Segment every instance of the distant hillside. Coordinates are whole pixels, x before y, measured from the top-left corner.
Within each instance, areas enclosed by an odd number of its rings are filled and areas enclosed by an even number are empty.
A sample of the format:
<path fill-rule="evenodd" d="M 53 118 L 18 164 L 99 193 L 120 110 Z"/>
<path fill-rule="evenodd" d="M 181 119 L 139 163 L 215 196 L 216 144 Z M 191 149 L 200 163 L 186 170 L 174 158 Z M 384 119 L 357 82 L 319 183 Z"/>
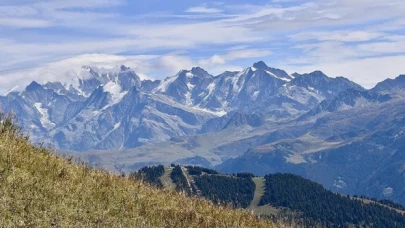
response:
<path fill-rule="evenodd" d="M 261 221 L 253 215 L 242 211 L 219 207 L 207 201 L 187 197 L 183 194 L 153 188 L 131 178 L 113 175 L 82 164 L 77 164 L 70 159 L 63 159 L 54 155 L 47 150 L 31 145 L 28 140 L 13 123 L 11 118 L 4 118 L 0 114 L 0 221 L 1 227 L 270 227 L 274 225 L 269 221 Z"/>
<path fill-rule="evenodd" d="M 262 177 L 257 177 L 249 173 L 240 173 L 232 175 L 223 175 L 214 170 L 192 166 L 175 166 L 170 167 L 156 166 L 144 168 L 130 176 L 142 178 L 154 185 L 166 187 L 211 200 L 217 204 L 224 204 L 239 208 L 246 208 L 253 211 L 257 214 L 272 219 L 282 219 L 286 222 L 293 222 L 297 225 L 309 226 L 332 227 L 364 226 L 369 227 L 405 227 L 405 212 L 403 207 L 388 200 L 376 201 L 337 194 L 325 189 L 322 185 L 292 174 L 273 174 Z"/>

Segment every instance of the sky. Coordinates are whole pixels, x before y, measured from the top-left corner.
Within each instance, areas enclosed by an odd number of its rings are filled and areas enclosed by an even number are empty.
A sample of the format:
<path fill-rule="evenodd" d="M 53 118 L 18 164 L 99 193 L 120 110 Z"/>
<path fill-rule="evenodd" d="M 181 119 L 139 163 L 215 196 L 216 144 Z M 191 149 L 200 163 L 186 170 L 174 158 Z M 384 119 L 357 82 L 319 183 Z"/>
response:
<path fill-rule="evenodd" d="M 250 66 L 255 62 L 262 60 L 272 67 L 283 69 L 290 73 L 304 73 L 320 70 L 332 77 L 344 76 L 369 89 L 386 78 L 393 78 L 405 73 L 405 1 L 401 0 L 277 0 L 233 1 L 173 0 L 0 0 L 0 90 L 37 79 L 46 80 L 47 76 L 27 72 L 36 67 L 70 58 L 76 61 L 96 57 L 105 61 L 119 61 L 124 60 L 138 73 L 146 78 L 161 79 L 174 74 L 180 70 L 198 66 L 215 75 L 227 70 L 240 70 Z M 24 72 L 16 76 L 15 72 Z M 14 72 L 13 76 L 7 72 Z"/>

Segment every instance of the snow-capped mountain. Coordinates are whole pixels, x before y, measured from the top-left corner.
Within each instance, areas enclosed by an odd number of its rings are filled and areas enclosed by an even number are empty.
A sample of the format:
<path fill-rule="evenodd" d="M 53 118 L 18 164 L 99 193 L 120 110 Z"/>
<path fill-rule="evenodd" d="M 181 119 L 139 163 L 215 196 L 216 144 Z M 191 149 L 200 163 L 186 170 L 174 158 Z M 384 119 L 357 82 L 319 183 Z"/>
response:
<path fill-rule="evenodd" d="M 4 111 L 14 110 L 23 128 L 30 133 L 35 141 L 50 143 L 57 148 L 64 150 L 74 150 L 78 151 L 91 150 L 135 148 L 142 145 L 165 141 L 173 137 L 199 134 L 205 132 L 244 125 L 257 126 L 263 125 L 267 117 L 284 118 L 293 118 L 310 110 L 324 100 L 335 96 L 349 88 L 362 89 L 360 86 L 344 78 L 329 78 L 321 72 L 301 75 L 290 75 L 282 70 L 268 67 L 262 60 L 239 72 L 227 72 L 214 76 L 201 68 L 195 67 L 190 70 L 183 70 L 163 80 L 151 80 L 143 79 L 132 69 L 123 65 L 113 65 L 128 60 L 110 57 L 111 64 L 101 61 L 99 56 L 90 56 L 92 61 L 87 61 L 78 69 L 79 60 L 65 60 L 36 69 L 34 73 L 54 74 L 53 80 L 40 83 L 34 81 L 21 92 L 11 91 L 0 98 L 0 105 Z M 71 63 L 71 68 L 66 67 Z"/>

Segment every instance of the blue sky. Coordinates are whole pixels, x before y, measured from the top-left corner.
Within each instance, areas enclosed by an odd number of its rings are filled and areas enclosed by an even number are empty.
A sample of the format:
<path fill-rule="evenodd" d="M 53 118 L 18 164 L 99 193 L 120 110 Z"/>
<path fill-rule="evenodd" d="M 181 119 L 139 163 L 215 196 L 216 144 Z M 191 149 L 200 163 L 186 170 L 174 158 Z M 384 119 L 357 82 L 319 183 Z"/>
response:
<path fill-rule="evenodd" d="M 405 0 L 378 1 L 366 0 L 307 0 L 240 1 L 162 0 L 68 0 L 1 0 L 0 5 L 0 71 L 19 68 L 33 67 L 43 64 L 90 53 L 129 56 L 133 61 L 135 70 L 141 74 L 151 78 L 163 78 L 183 69 L 200 66 L 213 74 L 218 74 L 225 70 L 238 70 L 249 66 L 259 60 L 263 60 L 270 66 L 285 69 L 290 73 L 320 70 L 331 76 L 345 76 L 366 87 L 372 87 L 378 82 L 388 77 L 392 78 L 405 73 Z M 0 78 L 0 82 L 3 86 L 12 86 L 13 79 L 4 74 Z M 19 81 L 35 79 L 35 74 L 29 78 L 19 77 Z"/>

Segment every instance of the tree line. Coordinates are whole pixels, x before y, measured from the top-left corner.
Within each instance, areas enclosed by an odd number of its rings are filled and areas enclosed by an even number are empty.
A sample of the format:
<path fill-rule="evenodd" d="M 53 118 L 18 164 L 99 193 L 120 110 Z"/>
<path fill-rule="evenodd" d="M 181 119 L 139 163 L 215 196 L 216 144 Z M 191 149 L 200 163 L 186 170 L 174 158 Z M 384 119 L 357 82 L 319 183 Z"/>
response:
<path fill-rule="evenodd" d="M 273 174 L 265 176 L 265 192 L 258 205 L 263 205 L 270 204 L 275 206 L 288 208 L 302 212 L 304 217 L 311 221 L 315 222 L 324 226 L 342 227 L 346 227 L 350 225 L 380 227 L 405 227 L 405 216 L 376 203 L 369 204 L 365 204 L 358 200 L 354 200 L 349 197 L 334 193 L 326 189 L 321 185 L 298 176 L 291 174 Z"/>
<path fill-rule="evenodd" d="M 153 186 L 160 188 L 163 188 L 163 185 L 160 179 L 160 177 L 164 175 L 165 170 L 163 165 L 157 165 L 159 166 L 155 166 L 145 167 L 137 171 L 130 174 L 130 177 L 133 178 L 148 182 L 150 184 Z"/>
<path fill-rule="evenodd" d="M 189 195 L 193 194 L 192 193 L 188 185 L 188 183 L 186 177 L 185 177 L 183 172 L 181 166 L 177 165 L 176 167 L 175 165 L 170 175 L 170 177 L 173 182 L 176 186 L 176 191 L 180 192 L 184 192 L 188 194 Z"/>
<path fill-rule="evenodd" d="M 204 197 L 216 203 L 224 203 L 231 204 L 234 208 L 240 207 L 244 208 L 248 207 L 250 203 L 254 197 L 255 188 L 255 184 L 251 178 L 234 177 L 230 176 L 212 175 L 203 175 L 194 177 L 194 181 L 198 188 L 201 192 Z"/>
<path fill-rule="evenodd" d="M 197 166 L 185 166 L 185 168 L 187 168 L 188 173 L 191 175 L 195 175 L 199 176 L 204 173 L 207 174 L 220 174 L 215 170 L 206 168 Z"/>

